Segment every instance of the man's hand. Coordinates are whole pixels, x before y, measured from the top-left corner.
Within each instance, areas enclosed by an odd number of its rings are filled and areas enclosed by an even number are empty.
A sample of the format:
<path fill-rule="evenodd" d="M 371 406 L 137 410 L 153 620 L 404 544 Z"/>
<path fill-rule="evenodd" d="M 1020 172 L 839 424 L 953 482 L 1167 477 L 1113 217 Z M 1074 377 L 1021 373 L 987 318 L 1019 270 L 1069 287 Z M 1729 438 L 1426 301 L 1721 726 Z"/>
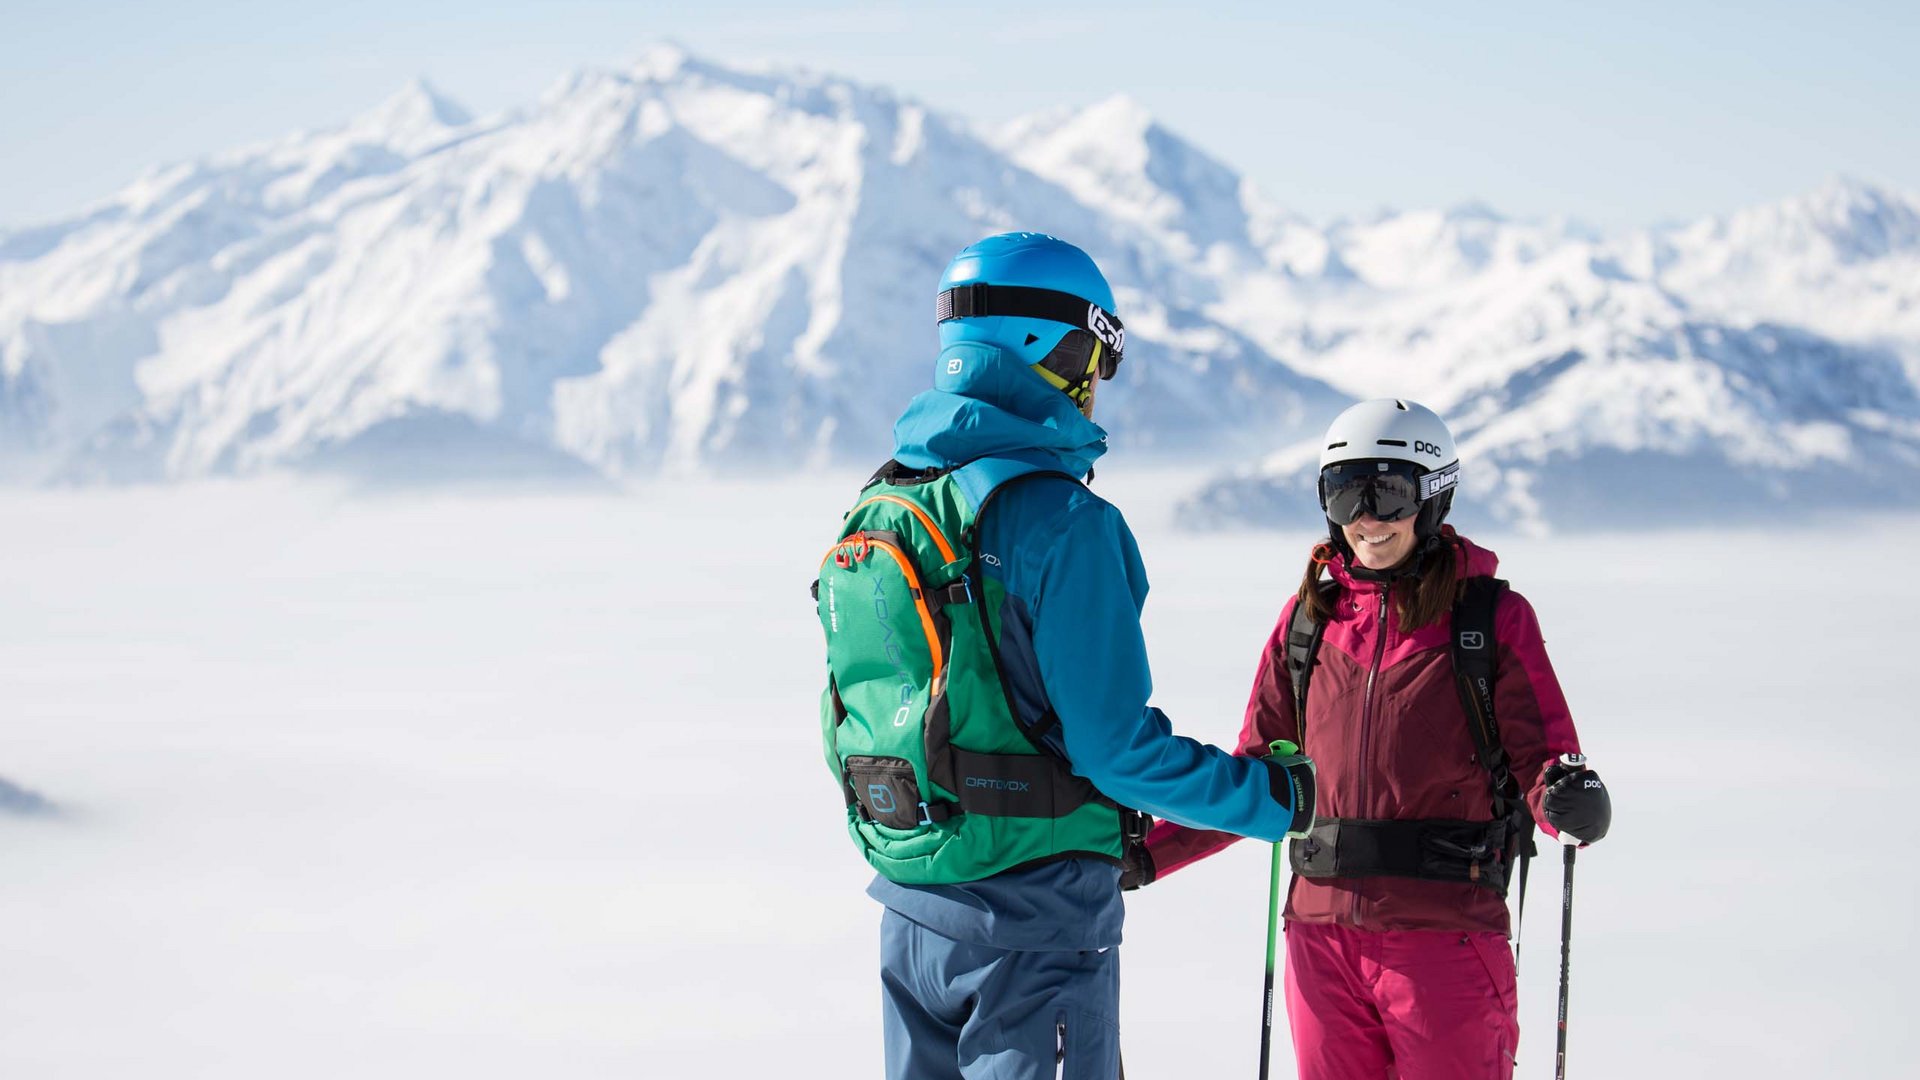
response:
<path fill-rule="evenodd" d="M 1156 876 L 1156 870 L 1151 853 L 1145 842 L 1127 844 L 1123 853 L 1122 874 L 1120 880 L 1120 886 L 1123 891 L 1131 891 L 1153 882 Z"/>
<path fill-rule="evenodd" d="M 1579 840 L 1583 845 L 1597 842 L 1608 834 L 1611 818 L 1611 803 L 1607 788 L 1594 771 L 1587 767 L 1582 755 L 1568 754 L 1546 768 L 1543 777 L 1546 788 L 1543 807 L 1546 818 L 1559 833 Z"/>
<path fill-rule="evenodd" d="M 1269 747 L 1269 755 L 1262 759 L 1270 769 L 1270 789 L 1274 800 L 1291 810 L 1293 817 L 1285 835 L 1292 837 L 1305 837 L 1313 825 L 1316 793 L 1314 763 L 1301 753 L 1297 745 L 1285 740 L 1274 740 Z"/>

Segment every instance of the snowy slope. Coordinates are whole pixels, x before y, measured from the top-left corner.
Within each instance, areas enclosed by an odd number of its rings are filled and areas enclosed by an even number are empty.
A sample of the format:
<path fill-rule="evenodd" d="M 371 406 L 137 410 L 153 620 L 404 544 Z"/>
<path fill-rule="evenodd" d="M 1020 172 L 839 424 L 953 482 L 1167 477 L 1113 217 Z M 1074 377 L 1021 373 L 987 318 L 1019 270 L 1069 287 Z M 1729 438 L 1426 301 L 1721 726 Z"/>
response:
<path fill-rule="evenodd" d="M 286 467 L 419 476 L 639 478 L 663 472 L 787 469 L 883 454 L 897 408 L 926 383 L 933 341 L 928 298 L 948 256 L 983 233 L 1017 227 L 1055 231 L 1087 246 L 1114 278 L 1136 357 L 1100 398 L 1117 446 L 1226 462 L 1233 470 L 1193 499 L 1199 519 L 1270 521 L 1299 517 L 1303 442 L 1349 397 L 1399 394 L 1432 403 L 1458 424 L 1481 507 L 1520 524 L 1702 517 L 1794 499 L 1920 501 L 1907 478 L 1920 455 L 1920 199 L 1852 181 L 1678 228 L 1602 235 L 1568 221 L 1514 222 L 1476 205 L 1321 224 L 1291 214 L 1125 96 L 984 131 L 883 90 L 813 73 L 736 70 L 663 48 L 625 68 L 576 74 L 526 110 L 478 119 L 419 84 L 344 126 L 159 171 L 65 222 L 0 234 L 0 478 L 168 479 Z"/>

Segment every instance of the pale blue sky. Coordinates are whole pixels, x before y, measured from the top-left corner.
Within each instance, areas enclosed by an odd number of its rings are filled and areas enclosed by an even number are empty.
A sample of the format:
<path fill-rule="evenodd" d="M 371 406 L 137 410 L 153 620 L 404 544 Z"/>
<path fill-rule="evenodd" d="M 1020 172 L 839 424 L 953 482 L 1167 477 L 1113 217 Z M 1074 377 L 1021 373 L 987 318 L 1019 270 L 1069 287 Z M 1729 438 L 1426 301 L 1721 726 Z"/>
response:
<path fill-rule="evenodd" d="M 1142 100 L 1163 122 L 1250 176 L 1278 202 L 1315 217 L 1480 200 L 1513 216 L 1565 213 L 1608 227 L 1684 218 L 1798 193 L 1839 172 L 1920 191 L 1920 4 L 1870 1 L 1833 8 L 1805 3 L 1321 3 L 1055 4 L 967 0 L 937 4 L 712 2 L 674 5 L 575 0 L 520 4 L 490 0 L 345 0 L 299 3 L 182 0 L 161 4 L 87 0 L 0 6 L 0 226 L 54 219 L 120 187 L 145 168 L 348 118 L 420 75 L 477 113 L 527 103 L 569 70 L 614 65 L 667 38 L 714 60 L 794 63 L 888 86 L 944 110 L 991 122 L 1055 105 L 1083 105 L 1123 90 Z"/>

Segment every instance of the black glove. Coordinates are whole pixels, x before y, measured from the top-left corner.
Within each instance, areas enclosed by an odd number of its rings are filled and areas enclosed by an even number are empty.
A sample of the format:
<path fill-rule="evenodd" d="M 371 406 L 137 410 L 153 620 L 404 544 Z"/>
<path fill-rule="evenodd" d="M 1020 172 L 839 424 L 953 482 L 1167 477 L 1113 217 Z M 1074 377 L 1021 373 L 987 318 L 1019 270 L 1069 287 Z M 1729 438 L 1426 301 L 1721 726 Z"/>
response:
<path fill-rule="evenodd" d="M 1611 822 L 1611 803 L 1607 788 L 1594 771 L 1586 767 L 1584 758 L 1579 755 L 1566 755 L 1545 769 L 1543 779 L 1546 786 L 1543 808 L 1547 820 L 1561 834 L 1571 836 L 1585 844 L 1597 842 L 1606 836 Z"/>
<path fill-rule="evenodd" d="M 1127 844 L 1123 853 L 1122 870 L 1120 886 L 1123 891 L 1131 891 L 1153 882 L 1156 876 L 1156 869 L 1150 852 L 1144 842 Z"/>
<path fill-rule="evenodd" d="M 1298 746 L 1285 740 L 1276 740 L 1269 746 L 1269 755 L 1262 759 L 1268 766 L 1271 793 L 1276 802 L 1293 810 L 1293 817 L 1285 835 L 1292 837 L 1305 837 L 1313 825 L 1316 793 L 1315 767 L 1311 759 L 1300 753 Z"/>

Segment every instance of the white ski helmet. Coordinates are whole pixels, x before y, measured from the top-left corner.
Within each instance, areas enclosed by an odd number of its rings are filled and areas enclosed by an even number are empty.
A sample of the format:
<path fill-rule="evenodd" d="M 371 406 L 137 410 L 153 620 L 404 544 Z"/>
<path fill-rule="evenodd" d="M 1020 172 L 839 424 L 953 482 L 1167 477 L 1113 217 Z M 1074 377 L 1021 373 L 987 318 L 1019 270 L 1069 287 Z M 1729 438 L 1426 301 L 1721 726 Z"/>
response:
<path fill-rule="evenodd" d="M 1378 466 L 1381 472 L 1403 473 L 1412 483 L 1417 504 L 1416 535 L 1423 539 L 1436 535 L 1451 506 L 1453 489 L 1459 478 L 1459 461 L 1452 434 L 1442 418 L 1424 406 L 1408 400 L 1387 398 L 1363 401 L 1342 412 L 1330 425 L 1320 451 L 1321 477 L 1317 486 L 1323 510 L 1329 511 L 1330 536 L 1344 547 L 1340 524 L 1329 505 L 1329 479 L 1357 462 L 1405 463 L 1399 470 L 1386 463 Z"/>

